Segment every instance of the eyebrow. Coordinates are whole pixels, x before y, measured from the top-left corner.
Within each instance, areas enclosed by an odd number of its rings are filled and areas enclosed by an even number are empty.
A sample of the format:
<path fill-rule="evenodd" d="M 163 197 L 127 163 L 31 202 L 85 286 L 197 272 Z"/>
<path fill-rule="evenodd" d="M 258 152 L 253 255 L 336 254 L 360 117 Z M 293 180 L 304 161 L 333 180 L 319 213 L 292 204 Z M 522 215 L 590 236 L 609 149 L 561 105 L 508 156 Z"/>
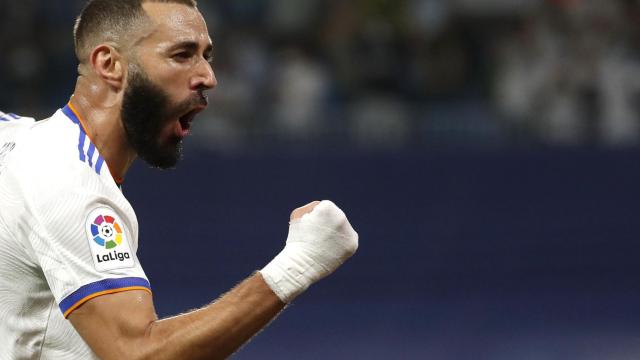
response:
<path fill-rule="evenodd" d="M 199 49 L 199 44 L 194 41 L 188 40 L 186 41 L 182 41 L 176 44 L 172 45 L 169 49 L 169 51 L 173 51 L 179 49 L 183 49 L 195 52 Z M 206 47 L 204 51 L 204 54 L 208 57 L 212 55 L 213 50 L 213 46 L 209 43 Z"/>

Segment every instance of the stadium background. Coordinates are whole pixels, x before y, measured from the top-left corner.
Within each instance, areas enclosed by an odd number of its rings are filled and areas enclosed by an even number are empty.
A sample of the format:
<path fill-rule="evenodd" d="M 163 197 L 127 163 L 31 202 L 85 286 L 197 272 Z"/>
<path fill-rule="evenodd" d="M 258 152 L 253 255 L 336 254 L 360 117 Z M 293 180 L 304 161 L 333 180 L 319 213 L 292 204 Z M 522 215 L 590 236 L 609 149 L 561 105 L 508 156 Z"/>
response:
<path fill-rule="evenodd" d="M 344 207 L 361 236 L 361 249 L 354 258 L 330 278 L 314 286 L 234 358 L 243 359 L 631 359 L 640 357 L 640 286 L 638 279 L 640 192 L 640 5 L 638 1 L 574 0 L 392 0 L 328 1 L 263 0 L 199 1 L 216 45 L 214 66 L 220 85 L 211 95 L 212 107 L 199 118 L 178 171 L 158 172 L 137 163 L 125 182 L 125 193 L 137 211 L 141 229 L 140 256 L 154 288 L 158 313 L 165 316 L 204 305 L 272 258 L 282 248 L 290 209 L 315 198 L 330 198 Z M 2 0 L 0 19 L 0 110 L 44 118 L 68 101 L 76 77 L 70 29 L 83 1 Z"/>

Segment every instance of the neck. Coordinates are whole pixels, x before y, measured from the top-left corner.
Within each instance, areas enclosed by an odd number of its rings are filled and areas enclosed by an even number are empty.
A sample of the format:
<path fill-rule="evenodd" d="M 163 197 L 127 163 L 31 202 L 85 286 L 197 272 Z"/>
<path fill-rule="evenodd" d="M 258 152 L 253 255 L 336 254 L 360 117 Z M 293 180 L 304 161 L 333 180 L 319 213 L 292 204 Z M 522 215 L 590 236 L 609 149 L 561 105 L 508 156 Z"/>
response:
<path fill-rule="evenodd" d="M 79 75 L 74 93 L 70 101 L 70 105 L 78 117 L 87 134 L 105 161 L 114 180 L 119 184 L 123 182 L 127 172 L 136 158 L 136 153 L 129 143 L 121 119 L 120 112 L 122 101 L 122 92 L 117 93 L 107 87 L 90 83 L 85 77 Z"/>

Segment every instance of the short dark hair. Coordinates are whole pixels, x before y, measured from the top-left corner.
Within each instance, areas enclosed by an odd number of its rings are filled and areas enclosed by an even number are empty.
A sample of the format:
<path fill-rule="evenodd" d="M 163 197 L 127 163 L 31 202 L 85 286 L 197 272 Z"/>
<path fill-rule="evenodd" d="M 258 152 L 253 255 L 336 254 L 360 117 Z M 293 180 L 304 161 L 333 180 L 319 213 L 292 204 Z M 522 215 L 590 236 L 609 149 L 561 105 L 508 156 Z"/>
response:
<path fill-rule="evenodd" d="M 93 46 L 96 46 L 104 41 L 117 41 L 127 34 L 143 19 L 147 17 L 142 5 L 147 2 L 162 3 L 172 3 L 183 4 L 193 8 L 197 8 L 197 0 L 90 0 L 86 4 L 77 19 L 74 28 L 74 42 L 76 55 L 81 64 L 84 60 Z"/>

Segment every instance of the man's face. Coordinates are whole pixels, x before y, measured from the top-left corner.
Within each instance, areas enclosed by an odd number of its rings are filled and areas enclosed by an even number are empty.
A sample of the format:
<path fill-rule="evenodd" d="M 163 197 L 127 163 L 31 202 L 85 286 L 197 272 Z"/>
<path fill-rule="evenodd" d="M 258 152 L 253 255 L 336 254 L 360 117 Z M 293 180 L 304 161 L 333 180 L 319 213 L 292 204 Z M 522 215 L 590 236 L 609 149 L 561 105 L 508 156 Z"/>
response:
<path fill-rule="evenodd" d="M 175 166 L 181 155 L 182 141 L 189 133 L 192 121 L 197 113 L 205 109 L 208 102 L 203 92 L 216 86 L 216 80 L 209 62 L 211 56 L 212 46 L 204 20 L 198 11 L 179 4 L 157 3 L 144 3 L 144 7 L 153 23 L 134 48 L 135 56 L 128 65 L 127 82 L 122 103 L 121 118 L 130 143 L 140 157 L 152 166 L 163 168 L 170 168 Z"/>
<path fill-rule="evenodd" d="M 176 129 L 176 134 L 164 134 L 164 128 L 172 126 L 175 117 L 198 105 L 201 100 L 197 98 L 190 98 L 178 104 L 172 104 L 168 95 L 162 88 L 151 81 L 145 71 L 137 64 L 130 64 L 128 71 L 128 85 L 124 95 L 121 113 L 121 118 L 130 143 L 136 151 L 139 157 L 152 166 L 164 169 L 175 167 L 181 155 L 182 145 L 181 129 Z"/>

